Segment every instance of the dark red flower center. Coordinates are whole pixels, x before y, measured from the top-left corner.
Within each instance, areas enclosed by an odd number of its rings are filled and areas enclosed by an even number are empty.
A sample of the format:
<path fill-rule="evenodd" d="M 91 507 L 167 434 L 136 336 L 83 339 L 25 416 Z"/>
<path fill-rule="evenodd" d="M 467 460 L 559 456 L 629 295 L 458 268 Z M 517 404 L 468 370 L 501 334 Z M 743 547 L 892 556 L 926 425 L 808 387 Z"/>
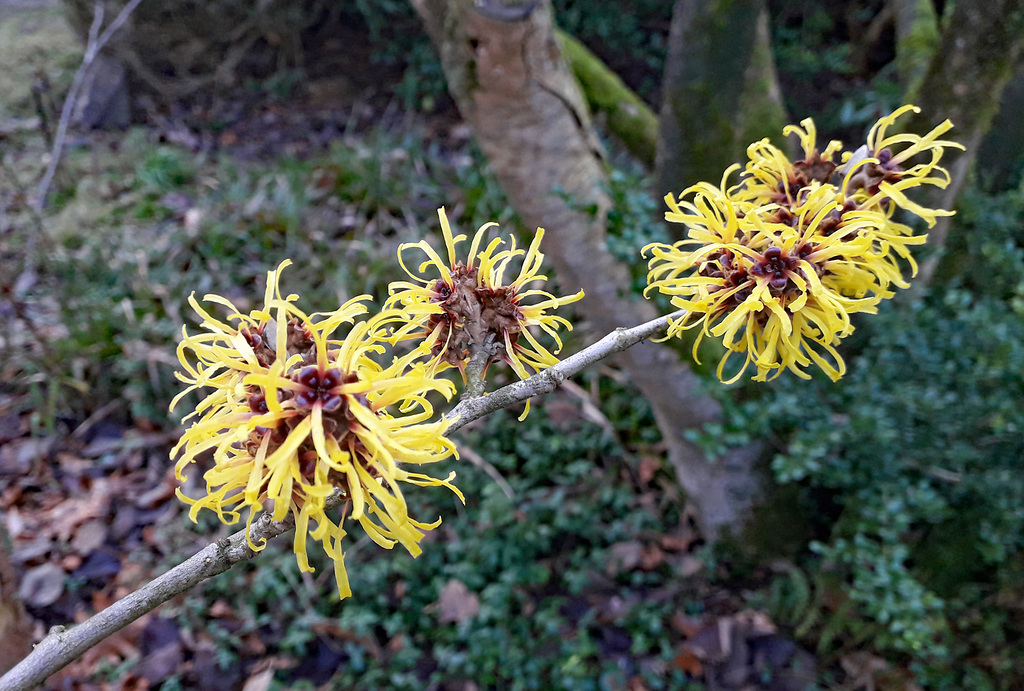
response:
<path fill-rule="evenodd" d="M 789 282 L 788 273 L 796 268 L 799 262 L 799 257 L 790 256 L 779 247 L 773 246 L 765 250 L 760 261 L 756 262 L 750 269 L 750 273 L 757 277 L 769 277 L 769 287 L 776 292 L 780 292 L 784 290 Z"/>
<path fill-rule="evenodd" d="M 291 379 L 304 387 L 295 393 L 295 402 L 300 407 L 311 408 L 319 401 L 324 411 L 329 412 L 337 410 L 343 404 L 343 398 L 341 394 L 335 391 L 344 378 L 344 373 L 338 369 L 326 369 L 322 371 L 318 366 L 313 365 L 301 368 Z"/>

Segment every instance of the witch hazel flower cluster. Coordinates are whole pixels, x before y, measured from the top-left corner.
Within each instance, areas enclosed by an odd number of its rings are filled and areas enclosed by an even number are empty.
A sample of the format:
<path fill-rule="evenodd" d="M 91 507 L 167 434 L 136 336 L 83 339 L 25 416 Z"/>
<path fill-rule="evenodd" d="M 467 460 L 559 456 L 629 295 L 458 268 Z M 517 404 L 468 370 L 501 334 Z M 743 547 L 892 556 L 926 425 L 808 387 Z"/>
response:
<path fill-rule="evenodd" d="M 527 251 L 497 238 L 480 248 L 490 223 L 478 230 L 466 261 L 457 260 L 454 247 L 466 236 L 453 236 L 443 209 L 438 211 L 449 259 L 444 263 L 426 241 L 415 244 L 429 259 L 412 277 L 418 281 L 392 283 L 387 304 L 375 315 L 368 312 L 369 295 L 358 296 L 331 312 L 305 313 L 298 305 L 298 296 L 281 293 L 280 277 L 290 260 L 268 273 L 263 305 L 246 313 L 219 295 L 205 295 L 205 301 L 226 310 L 226 316 L 216 318 L 192 296 L 189 301 L 200 319 L 200 333 L 191 334 L 183 327 L 177 377 L 188 386 L 171 403 L 172 410 L 194 391 L 204 392 L 199 402 L 182 420 L 191 423 L 172 452 L 178 479 L 184 483 L 188 469 L 201 464 L 210 466 L 203 474 L 204 494 L 194 499 L 178 488 L 177 496 L 189 506 L 193 522 L 203 509 L 212 511 L 227 525 L 245 518 L 250 549 L 263 550 L 248 535 L 253 520 L 264 511 L 277 521 L 291 515 L 295 522 L 294 551 L 301 571 L 310 571 L 307 541 L 317 541 L 333 562 L 339 597 L 352 595 L 343 554 L 348 522 L 358 522 L 367 536 L 386 549 L 398 544 L 417 557 L 423 537 L 441 521 L 421 522 L 409 516 L 403 486 L 442 486 L 465 499 L 453 483 L 455 473 L 438 478 L 419 469 L 457 455 L 455 445 L 444 435 L 448 421 L 436 414 L 431 398 L 449 401 L 457 388 L 451 380 L 437 375 L 453 366 L 464 372 L 475 347 L 487 348 L 485 364 L 504 360 L 522 379 L 558 362 L 530 328 L 549 334 L 561 348 L 556 329 L 570 323 L 548 311 L 583 297 L 558 298 L 528 285 L 542 281 L 541 229 Z M 340 490 L 345 502 L 333 516 L 327 508 L 328 498 Z M 514 279 L 505 283 L 504 274 L 515 261 L 522 265 Z M 429 266 L 438 277 L 422 276 Z"/>
<path fill-rule="evenodd" d="M 671 245 L 653 244 L 643 249 L 650 254 L 647 295 L 654 290 L 670 297 L 672 305 L 688 311 L 669 325 L 669 338 L 696 327 L 693 359 L 704 337 L 720 338 L 726 349 L 716 371 L 721 380 L 731 384 L 753 367 L 755 381 L 771 380 L 786 370 L 808 379 L 807 366 L 816 365 L 835 381 L 845 373 L 845 363 L 835 346 L 855 329 L 849 315 L 877 311 L 878 304 L 909 284 L 903 276 L 903 261 L 914 275 L 918 269 L 909 249 L 927 239 L 900 220 L 902 215 L 918 216 L 931 228 L 939 217 L 953 212 L 927 208 L 908 199 L 906 191 L 921 186 L 946 187 L 950 174 L 938 165 L 946 149 L 964 147 L 940 137 L 953 127 L 948 120 L 925 135 L 889 132 L 899 117 L 918 108 L 908 105 L 879 120 L 871 129 L 863 146 L 844 152 L 840 141 L 830 141 L 822 151 L 817 148 L 815 124 L 809 118 L 784 130 L 785 135 L 797 134 L 804 158 L 793 162 L 766 138 L 747 147 L 748 160 L 734 185 L 728 181 L 740 166 L 729 167 L 718 186 L 701 182 L 684 191 L 678 200 L 669 193 L 666 220 L 686 227 L 686 239 Z M 735 355 L 739 366 L 729 364 Z"/>

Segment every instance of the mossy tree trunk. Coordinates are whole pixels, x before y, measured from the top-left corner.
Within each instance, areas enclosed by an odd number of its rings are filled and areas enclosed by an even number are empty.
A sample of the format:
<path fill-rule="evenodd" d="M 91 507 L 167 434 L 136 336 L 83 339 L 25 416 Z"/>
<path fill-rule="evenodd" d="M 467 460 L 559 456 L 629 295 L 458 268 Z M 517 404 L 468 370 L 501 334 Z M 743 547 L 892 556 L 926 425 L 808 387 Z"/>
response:
<path fill-rule="evenodd" d="M 611 203 L 605 189 L 608 171 L 604 153 L 594 131 L 586 103 L 559 47 L 549 2 L 509 3 L 479 0 L 412 0 L 439 50 L 450 92 L 524 224 L 546 228 L 545 249 L 553 262 L 564 291 L 584 290 L 587 294 L 578 309 L 597 334 L 656 317 L 653 305 L 629 295 L 629 269 L 610 254 L 605 244 L 606 214 Z M 697 377 L 665 346 L 648 343 L 624 351 L 618 361 L 652 406 L 678 479 L 693 501 L 705 533 L 712 539 L 723 527 L 739 524 L 757 491 L 756 475 L 752 471 L 754 452 L 747 449 L 711 464 L 697 446 L 685 439 L 685 432 L 719 418 L 719 404 L 697 392 Z"/>
<path fill-rule="evenodd" d="M 899 78 L 905 90 L 909 92 L 915 90 L 928 69 L 940 39 L 938 18 L 932 0 L 892 0 L 896 37 L 896 59 Z"/>
<path fill-rule="evenodd" d="M 965 152 L 952 152 L 948 165 L 951 181 L 947 188 L 934 194 L 931 203 L 942 208 L 953 208 L 971 165 L 999 107 L 1001 96 L 1018 63 L 1024 41 L 1024 0 L 994 0 L 986 3 L 956 2 L 949 16 L 944 18 L 940 42 L 928 69 L 917 88 L 907 98 L 921 107 L 923 112 L 905 125 L 908 131 L 923 132 L 948 117 L 954 124 L 953 137 L 965 146 Z M 953 224 L 950 218 L 941 218 L 929 234 L 929 244 L 936 253 L 923 262 L 914 295 L 919 294 L 929 285 L 942 259 L 948 233 Z"/>
<path fill-rule="evenodd" d="M 658 118 L 643 101 L 623 83 L 621 79 L 579 41 L 560 30 L 557 34 L 564 53 L 592 111 L 605 113 L 608 129 L 619 138 L 629 151 L 649 169 L 654 168 L 659 134 Z"/>
<path fill-rule="evenodd" d="M 752 142 L 767 137 L 779 144 L 786 119 L 772 54 L 768 12 L 763 0 L 677 0 L 670 29 L 669 46 L 663 90 L 664 98 L 660 121 L 661 133 L 656 176 L 659 191 L 677 193 L 700 180 L 717 183 L 727 165 L 742 161 L 746 147 Z"/>
<path fill-rule="evenodd" d="M 1019 60 L 1016 73 L 1003 92 L 998 112 L 990 128 L 979 148 L 978 157 L 979 176 L 987 188 L 997 191 L 1003 191 L 1016 187 L 1020 182 L 1024 167 L 1024 84 L 1024 64 Z"/>

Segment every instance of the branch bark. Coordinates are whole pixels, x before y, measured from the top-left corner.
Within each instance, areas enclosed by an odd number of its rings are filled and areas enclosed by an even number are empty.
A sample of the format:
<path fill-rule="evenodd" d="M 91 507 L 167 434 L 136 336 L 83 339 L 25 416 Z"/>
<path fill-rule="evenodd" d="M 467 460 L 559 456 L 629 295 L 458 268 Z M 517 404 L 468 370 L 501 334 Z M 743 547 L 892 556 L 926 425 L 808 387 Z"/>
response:
<path fill-rule="evenodd" d="M 438 48 L 450 92 L 519 216 L 526 225 L 547 227 L 546 248 L 563 286 L 586 291 L 578 309 L 596 333 L 609 333 L 627 321 L 656 319 L 653 304 L 630 296 L 624 287 L 630 284 L 629 268 L 609 254 L 605 241 L 605 218 L 611 202 L 605 191 L 608 180 L 605 155 L 593 129 L 586 104 L 558 45 L 549 2 L 542 3 L 518 21 L 499 21 L 478 10 L 499 4 L 496 0 L 411 0 Z M 756 449 L 743 449 L 711 464 L 685 434 L 721 416 L 718 403 L 698 391 L 698 379 L 669 347 L 645 343 L 625 351 L 618 361 L 651 405 L 678 479 L 694 504 L 705 536 L 713 540 L 723 527 L 739 525 L 758 491 L 758 481 L 752 470 Z"/>
<path fill-rule="evenodd" d="M 49 164 L 43 178 L 38 187 L 34 206 L 39 212 L 45 204 L 53 179 L 62 157 L 67 131 L 81 87 L 92 65 L 102 50 L 126 23 L 141 0 L 130 0 L 121 10 L 107 28 L 100 33 L 104 16 L 104 3 L 96 2 L 93 22 L 89 32 L 83 61 L 74 75 L 72 83 L 63 105 Z"/>
<path fill-rule="evenodd" d="M 227 538 L 211 544 L 186 561 L 72 629 L 54 627 L 49 634 L 32 652 L 0 679 L 0 689 L 7 691 L 23 691 L 40 684 L 96 644 L 172 598 L 189 590 L 203 581 L 257 555 L 249 546 L 244 529 Z M 471 422 L 500 409 L 552 391 L 565 379 L 610 356 L 666 331 L 670 320 L 682 318 L 686 312 L 680 311 L 631 328 L 617 329 L 594 344 L 541 373 L 506 386 L 488 395 L 465 399 L 444 417 L 450 421 L 446 434 L 451 434 Z M 293 516 L 276 523 L 266 513 L 254 521 L 250 531 L 251 540 L 258 545 L 294 529 Z M 327 511 L 344 502 L 344 495 L 337 490 L 327 501 Z M 0 570 L 0 593 L 6 587 Z M 506 482 L 502 490 L 511 492 Z"/>
<path fill-rule="evenodd" d="M 444 417 L 451 421 L 447 428 L 447 434 L 451 434 L 471 422 L 501 409 L 522 403 L 530 398 L 553 391 L 564 381 L 594 364 L 615 354 L 626 350 L 650 338 L 663 334 L 667 329 L 670 321 L 682 319 L 686 313 L 683 309 L 669 315 L 656 318 L 632 328 L 619 327 L 590 346 L 525 380 L 515 382 L 484 396 L 468 398 L 463 400 Z"/>

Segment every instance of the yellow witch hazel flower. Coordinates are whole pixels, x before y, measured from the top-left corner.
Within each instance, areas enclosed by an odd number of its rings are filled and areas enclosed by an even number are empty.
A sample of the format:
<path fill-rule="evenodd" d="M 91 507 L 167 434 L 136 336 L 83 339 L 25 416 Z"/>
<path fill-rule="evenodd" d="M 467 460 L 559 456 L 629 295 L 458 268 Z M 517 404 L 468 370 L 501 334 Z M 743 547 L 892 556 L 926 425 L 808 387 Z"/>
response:
<path fill-rule="evenodd" d="M 465 235 L 454 236 L 442 206 L 438 212 L 447 253 L 447 262 L 425 241 L 402 244 L 399 249 L 399 261 L 413 282 L 401 281 L 390 284 L 386 307 L 401 307 L 409 322 L 392 334 L 391 341 L 420 340 L 431 352 L 430 371 L 456 367 L 464 372 L 474 346 L 481 348 L 490 355 L 487 363 L 504 360 L 523 379 L 558 362 L 555 354 L 563 347 L 557 331 L 560 325 L 571 331 L 571 322 L 548 311 L 583 298 L 583 291 L 560 298 L 540 289 L 524 289 L 527 285 L 548 278 L 539 272 L 544 256 L 538 250 L 545 231 L 540 228 L 527 250 L 520 249 L 512 236 L 507 247 L 500 237 L 484 245 L 486 232 L 497 223 L 487 223 L 478 229 L 471 243 L 467 259 L 463 262 L 456 258 L 456 245 L 466 239 Z M 414 272 L 403 261 L 403 252 L 413 248 L 421 250 L 427 257 Z M 554 354 L 537 340 L 529 327 L 539 327 L 556 342 Z M 504 281 L 510 263 L 521 258 L 519 274 L 509 282 Z"/>
<path fill-rule="evenodd" d="M 954 212 L 926 208 L 906 198 L 905 190 L 924 185 L 946 187 L 950 175 L 938 165 L 945 150 L 963 146 L 938 138 L 952 127 L 948 120 L 923 136 L 909 134 L 885 135 L 897 117 L 916 108 L 906 105 L 880 120 L 870 131 L 866 145 L 854 152 L 841 152 L 841 142 L 831 140 L 822 152 L 816 146 L 816 128 L 810 118 L 783 131 L 799 137 L 804 158 L 794 162 L 765 138 L 748 147 L 748 161 L 736 185 L 728 186 L 728 179 L 740 166 L 728 168 L 719 186 L 701 182 L 684 191 L 680 200 L 668 194 L 666 221 L 685 225 L 688 237 L 672 246 L 656 243 L 643 248 L 651 254 L 647 291 L 656 290 L 670 297 L 673 305 L 689 312 L 669 327 L 668 338 L 698 326 L 701 330 L 693 346 L 694 359 L 704 336 L 720 337 L 727 351 L 718 365 L 718 378 L 731 384 L 753 364 L 758 382 L 773 379 L 787 369 L 807 379 L 806 367 L 814 363 L 835 381 L 845 373 L 845 365 L 835 346 L 853 330 L 850 314 L 876 311 L 879 301 L 893 296 L 893 287 L 906 288 L 899 260 L 907 260 L 914 274 L 917 268 L 908 248 L 926 241 L 910 227 L 893 219 L 897 207 L 923 218 L 930 227 L 937 217 Z M 735 374 L 727 374 L 727 364 L 734 353 L 745 359 Z"/>
<path fill-rule="evenodd" d="M 355 297 L 333 312 L 306 314 L 296 306 L 297 295 L 282 296 L 279 287 L 280 272 L 291 263 L 286 261 L 268 275 L 264 305 L 245 314 L 221 296 L 207 295 L 204 299 L 230 310 L 224 322 L 208 314 L 192 295 L 190 302 L 201 319 L 202 333 L 190 336 L 185 328 L 178 352 L 182 370 L 177 377 L 190 385 L 173 400 L 172 408 L 194 389 L 212 389 L 184 420 L 194 420 L 172 452 L 178 479 L 184 481 L 184 469 L 211 454 L 213 465 L 205 474 L 206 495 L 194 500 L 178 490 L 179 498 L 191 505 L 190 517 L 194 522 L 200 509 L 211 509 L 227 524 L 238 522 L 242 510 L 248 509 L 247 526 L 266 505 L 275 521 L 292 514 L 296 522 L 294 549 L 301 570 L 312 571 L 307 559 L 307 538 L 317 540 L 333 561 L 339 594 L 344 598 L 351 594 L 343 558 L 346 517 L 358 521 L 370 538 L 387 549 L 399 543 L 417 557 L 424 534 L 441 522 L 421 523 L 410 518 L 400 484 L 449 487 L 461 500 L 463 496 L 451 483 L 454 473 L 441 480 L 406 468 L 442 460 L 455 454 L 455 447 L 444 435 L 446 421 L 430 422 L 434 411 L 425 396 L 435 391 L 449 398 L 455 392 L 451 383 L 433 378 L 422 361 L 423 351 L 414 351 L 383 366 L 373 356 L 384 353 L 383 334 L 389 325 L 405 317 L 393 309 L 358 322 L 369 296 Z M 347 499 L 338 520 L 327 515 L 326 500 L 337 487 Z M 349 328 L 343 339 L 334 335 L 342 325 Z M 265 546 L 249 543 L 255 551 Z"/>

